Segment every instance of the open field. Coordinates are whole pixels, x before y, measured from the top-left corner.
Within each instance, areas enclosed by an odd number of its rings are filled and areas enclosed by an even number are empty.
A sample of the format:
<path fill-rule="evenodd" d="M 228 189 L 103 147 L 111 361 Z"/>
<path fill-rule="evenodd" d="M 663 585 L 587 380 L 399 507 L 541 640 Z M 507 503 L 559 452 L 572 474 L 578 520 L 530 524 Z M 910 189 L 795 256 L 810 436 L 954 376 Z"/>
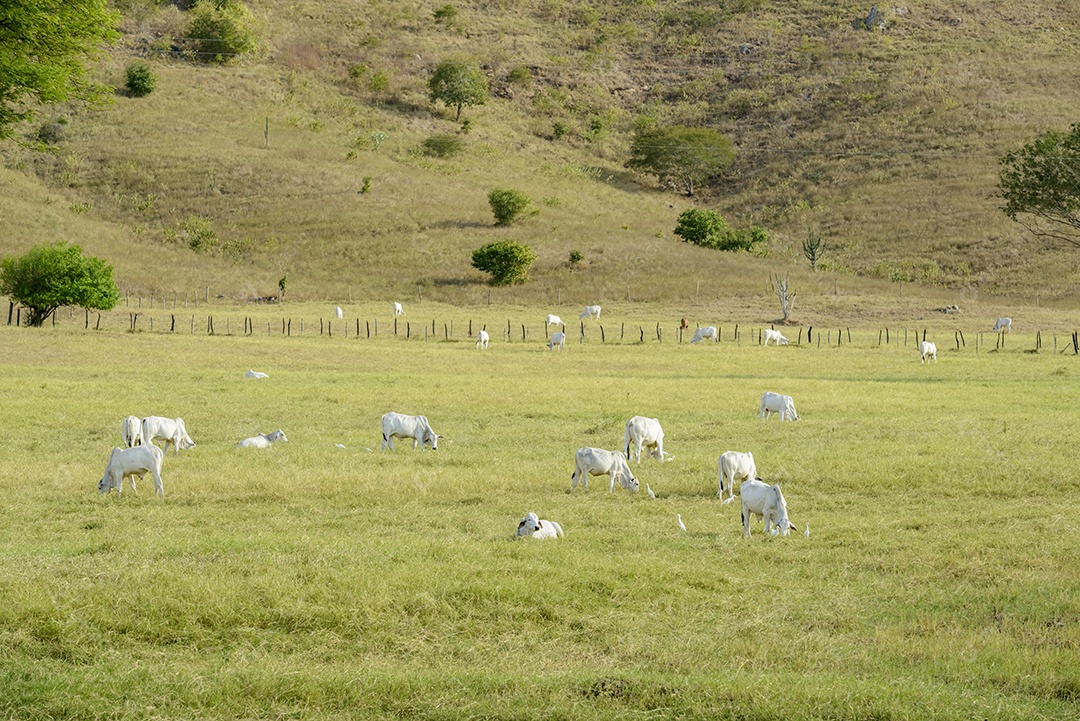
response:
<path fill-rule="evenodd" d="M 90 332 L 64 322 L 38 331 L 0 326 L 0 491 L 0 717 L 22 719 L 377 718 L 440 719 L 767 719 L 1072 719 L 1080 703 L 1080 597 L 1076 592 L 1079 419 L 1075 359 L 1049 350 L 1029 354 L 1033 336 L 1016 332 L 1003 352 L 952 351 L 952 330 L 935 327 L 940 362 L 921 366 L 912 346 L 876 347 L 876 331 L 854 329 L 851 345 L 763 348 L 752 343 L 588 342 L 551 354 L 537 337 L 476 351 L 459 330 L 451 341 L 340 337 Z M 198 447 L 164 459 L 165 500 L 154 499 L 148 477 L 136 495 L 100 497 L 95 488 L 125 414 L 183 416 Z M 624 421 L 634 414 L 660 417 L 673 461 L 632 466 L 659 497 L 608 491 L 604 477 L 569 493 L 574 448 L 620 446 Z M 753 450 L 761 476 L 783 486 L 793 522 L 812 536 L 742 539 L 738 506 L 717 501 L 716 456 L 727 449 Z M 391 410 L 426 414 L 442 437 L 438 451 L 379 453 L 378 418 Z M 515 524 L 529 510 L 561 523 L 568 534 L 556 542 L 513 542 Z M 766 389 L 794 395 L 801 422 L 758 421 L 757 398 Z M 234 448 L 240 438 L 281 427 L 290 440 L 265 451 Z M 486 311 L 457 308 L 458 326 Z M 271 374 L 265 381 L 244 381 L 248 367 Z"/>

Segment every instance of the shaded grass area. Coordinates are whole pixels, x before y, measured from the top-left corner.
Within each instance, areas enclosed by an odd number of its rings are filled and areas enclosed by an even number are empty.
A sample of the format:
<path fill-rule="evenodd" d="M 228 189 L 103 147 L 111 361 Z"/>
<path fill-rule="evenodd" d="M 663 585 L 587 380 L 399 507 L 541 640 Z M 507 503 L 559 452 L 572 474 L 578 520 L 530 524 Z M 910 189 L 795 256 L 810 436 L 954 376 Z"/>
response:
<path fill-rule="evenodd" d="M 0 330 L 7 352 L 0 364 L 0 489 L 0 709 L 16 718 L 608 718 L 615 716 L 677 718 L 1070 718 L 1075 713 L 1080 610 L 1072 577 L 1078 542 L 1067 530 L 1079 488 L 1070 446 L 1077 427 L 1059 358 L 1048 355 L 947 353 L 937 365 L 920 366 L 912 353 L 889 349 L 581 345 L 556 355 L 529 344 L 498 344 L 481 353 L 465 342 L 404 344 L 387 338 L 352 345 L 319 339 L 220 338 Z M 183 416 L 198 447 L 165 459 L 165 501 L 147 492 L 100 497 L 94 490 L 125 414 Z M 632 465 L 659 498 L 607 492 L 605 478 L 569 494 L 573 449 L 583 445 L 618 448 L 625 420 L 635 413 L 660 417 L 673 462 Z M 742 539 L 738 505 L 717 502 L 716 457 L 727 449 L 753 450 L 762 477 L 783 485 L 795 525 L 811 524 L 811 537 Z M 379 453 L 378 417 L 387 410 L 426 414 L 443 438 L 438 451 Z M 515 523 L 529 509 L 563 524 L 568 536 L 556 542 L 514 542 Z M 793 394 L 802 422 L 757 421 L 757 396 L 765 389 Z M 281 427 L 291 440 L 262 452 L 236 449 L 236 440 Z M 256 357 L 271 377 L 261 382 L 241 378 Z"/>

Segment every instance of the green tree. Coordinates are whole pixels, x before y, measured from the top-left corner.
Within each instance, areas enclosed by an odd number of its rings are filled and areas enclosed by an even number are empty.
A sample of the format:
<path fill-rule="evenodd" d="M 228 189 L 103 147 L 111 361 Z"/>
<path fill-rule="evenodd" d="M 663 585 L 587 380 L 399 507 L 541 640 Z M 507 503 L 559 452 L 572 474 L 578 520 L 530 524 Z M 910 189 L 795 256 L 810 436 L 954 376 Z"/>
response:
<path fill-rule="evenodd" d="M 126 72 L 126 86 L 130 95 L 134 97 L 143 97 L 151 93 L 154 89 L 156 85 L 156 77 L 149 65 L 143 62 L 135 62 L 128 66 Z"/>
<path fill-rule="evenodd" d="M 9 256 L 0 261 L 0 292 L 28 309 L 27 325 L 41 326 L 56 309 L 63 306 L 74 306 L 97 310 L 111 310 L 119 301 L 119 291 L 112 277 L 112 267 L 100 259 L 83 255 L 80 247 L 59 243 L 36 246 L 21 257 Z"/>
<path fill-rule="evenodd" d="M 444 61 L 437 66 L 428 83 L 430 100 L 441 101 L 447 105 L 456 107 L 455 120 L 459 120 L 463 106 L 484 105 L 488 94 L 488 80 L 479 66 L 461 61 Z"/>
<path fill-rule="evenodd" d="M 495 218 L 495 224 L 501 226 L 507 226 L 522 218 L 538 214 L 540 210 L 531 208 L 531 198 L 520 191 L 509 189 L 497 189 L 491 191 L 487 197 Z"/>
<path fill-rule="evenodd" d="M 472 266 L 481 271 L 491 274 L 491 285 L 504 285 L 524 283 L 527 278 L 527 272 L 536 258 L 536 253 L 528 246 L 508 239 L 487 244 L 472 253 Z"/>
<path fill-rule="evenodd" d="M 100 55 L 104 47 L 118 40 L 119 13 L 109 8 L 107 0 L 3 0 L 0 4 L 0 139 L 11 137 L 16 124 L 32 117 L 35 104 L 55 104 L 71 99 L 92 101 L 105 99 L 107 88 L 88 79 L 86 66 Z"/>
<path fill-rule="evenodd" d="M 1045 238 L 1080 245 L 1080 123 L 1075 123 L 1067 133 L 1050 130 L 1019 150 L 1007 153 L 1000 159 L 999 195 L 1006 203 L 1001 209 L 1012 220 L 1018 222 L 1036 235 Z"/>
<path fill-rule="evenodd" d="M 735 155 L 727 138 L 719 132 L 709 128 L 694 128 L 679 126 L 644 129 L 637 133 L 631 147 L 631 157 L 626 166 L 655 175 L 661 183 L 672 182 L 682 187 L 688 196 L 693 196 L 696 187 L 727 169 L 734 160 Z"/>
<path fill-rule="evenodd" d="M 255 52 L 259 46 L 255 18 L 247 7 L 238 0 L 220 0 L 213 2 L 199 2 L 192 10 L 187 32 L 197 58 L 200 62 L 223 64 L 233 61 L 242 55 Z"/>
<path fill-rule="evenodd" d="M 694 208 L 681 212 L 674 232 L 686 242 L 712 249 L 727 251 L 751 251 L 755 246 L 765 243 L 768 239 L 768 232 L 758 226 L 750 226 L 743 228 L 734 228 L 728 225 L 724 218 L 714 211 Z"/>

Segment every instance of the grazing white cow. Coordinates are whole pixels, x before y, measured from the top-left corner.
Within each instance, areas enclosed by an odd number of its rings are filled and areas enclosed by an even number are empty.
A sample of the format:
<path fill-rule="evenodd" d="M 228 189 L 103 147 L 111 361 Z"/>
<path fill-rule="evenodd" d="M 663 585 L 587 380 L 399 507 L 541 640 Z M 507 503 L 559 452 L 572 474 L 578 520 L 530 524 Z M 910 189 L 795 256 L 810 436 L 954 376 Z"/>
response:
<path fill-rule="evenodd" d="M 556 348 L 563 351 L 565 343 L 565 333 L 560 331 L 552 334 L 548 344 L 549 349 L 553 350 Z"/>
<path fill-rule="evenodd" d="M 599 320 L 601 313 L 601 305 L 589 305 L 584 308 L 583 312 L 579 315 L 579 319 L 585 319 L 589 318 Z"/>
<path fill-rule="evenodd" d="M 438 435 L 434 432 L 426 417 L 422 415 L 417 416 L 400 414 L 395 412 L 388 412 L 382 416 L 381 421 L 382 437 L 383 437 L 381 450 L 385 451 L 388 446 L 391 451 L 395 450 L 393 442 L 393 438 L 412 438 L 414 450 L 418 445 L 423 452 L 426 443 L 431 445 L 432 450 L 437 450 Z"/>
<path fill-rule="evenodd" d="M 485 349 L 489 347 L 489 333 L 485 330 L 482 329 L 478 331 L 475 346 L 479 349 Z"/>
<path fill-rule="evenodd" d="M 1012 319 L 1007 317 L 1002 317 L 997 320 L 993 329 L 994 332 L 998 332 L 1004 330 L 1011 333 L 1011 327 Z"/>
<path fill-rule="evenodd" d="M 781 421 L 786 420 L 799 421 L 792 397 L 771 392 L 766 392 L 761 397 L 759 412 L 759 418 L 763 418 L 767 420 L 771 413 L 779 413 Z"/>
<path fill-rule="evenodd" d="M 516 537 L 528 537 L 540 539 L 556 538 L 565 535 L 561 526 L 557 523 L 552 521 L 539 519 L 536 513 L 529 512 L 519 523 L 516 533 Z"/>
<path fill-rule="evenodd" d="M 561 318 L 557 315 L 551 314 L 546 315 L 546 325 L 565 325 Z"/>
<path fill-rule="evenodd" d="M 751 452 L 726 451 L 718 458 L 718 467 L 719 481 L 718 496 L 722 498 L 726 488 L 729 497 L 722 504 L 733 502 L 734 485 L 737 480 L 752 480 L 757 478 L 756 464 Z"/>
<path fill-rule="evenodd" d="M 796 527 L 789 521 L 786 501 L 779 485 L 770 485 L 755 479 L 742 482 L 740 489 L 742 504 L 742 516 L 744 536 L 751 537 L 750 522 L 751 514 L 763 520 L 765 533 L 776 534 L 771 532 L 774 525 L 777 529 L 780 535 L 786 536 Z"/>
<path fill-rule="evenodd" d="M 335 307 L 335 317 L 339 319 L 343 318 L 343 311 L 341 307 Z"/>
<path fill-rule="evenodd" d="M 588 476 L 609 474 L 610 478 L 609 492 L 613 492 L 617 480 L 630 492 L 637 492 L 639 488 L 639 482 L 633 475 L 629 467 L 625 456 L 620 451 L 611 451 L 589 447 L 584 447 L 577 450 L 575 454 L 575 469 L 572 475 L 572 491 L 576 486 L 579 480 L 588 488 Z"/>
<path fill-rule="evenodd" d="M 936 347 L 934 343 L 927 341 L 922 341 L 920 344 L 921 363 L 925 363 L 927 358 L 931 358 L 936 364 Z"/>
<path fill-rule="evenodd" d="M 405 314 L 405 312 L 400 302 L 393 302 L 393 316 L 401 316 Z"/>
<path fill-rule="evenodd" d="M 177 456 L 180 449 L 186 450 L 196 447 L 195 443 L 188 434 L 182 418 L 171 419 L 157 416 L 151 416 L 142 419 L 142 438 L 144 444 L 151 444 L 157 438 L 164 439 L 163 450 L 167 451 L 171 443 Z"/>
<path fill-rule="evenodd" d="M 245 378 L 261 379 L 269 377 L 268 374 L 251 369 L 245 373 Z"/>
<path fill-rule="evenodd" d="M 287 442 L 288 440 L 283 431 L 280 429 L 268 434 L 262 434 L 242 440 L 237 445 L 241 447 L 266 448 L 277 441 Z"/>
<path fill-rule="evenodd" d="M 718 337 L 717 328 L 713 326 L 696 327 L 694 335 L 690 342 L 691 343 L 696 343 L 703 340 L 712 340 L 717 343 Z"/>
<path fill-rule="evenodd" d="M 648 450 L 646 455 L 664 461 L 663 443 L 664 433 L 658 419 L 639 416 L 634 416 L 626 423 L 624 435 L 625 456 L 629 459 L 631 452 L 631 444 L 634 444 L 636 460 L 639 464 L 643 444 Z"/>
<path fill-rule="evenodd" d="M 142 444 L 141 429 L 141 421 L 139 417 L 129 415 L 123 419 L 121 428 L 124 447 L 128 448 L 137 446 Z"/>
<path fill-rule="evenodd" d="M 783 336 L 780 331 L 773 329 L 764 329 L 762 333 L 763 339 L 763 343 L 766 347 L 772 341 L 776 345 L 785 345 L 789 342 L 787 338 Z"/>
<path fill-rule="evenodd" d="M 135 482 L 136 475 L 141 480 L 148 471 L 153 475 L 156 495 L 164 496 L 161 474 L 163 451 L 156 446 L 150 443 L 125 449 L 118 447 L 113 448 L 103 476 L 98 485 L 99 493 L 106 494 L 115 487 L 119 496 L 122 492 L 123 480 L 128 477 L 133 492 L 137 492 Z"/>

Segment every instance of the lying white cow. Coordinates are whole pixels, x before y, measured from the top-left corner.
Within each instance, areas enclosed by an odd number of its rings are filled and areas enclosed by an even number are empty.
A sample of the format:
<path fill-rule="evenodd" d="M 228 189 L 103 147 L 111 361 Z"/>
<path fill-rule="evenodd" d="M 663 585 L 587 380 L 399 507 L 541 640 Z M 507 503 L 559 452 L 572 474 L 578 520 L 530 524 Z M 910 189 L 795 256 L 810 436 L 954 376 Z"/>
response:
<path fill-rule="evenodd" d="M 335 317 L 339 319 L 343 318 L 343 311 L 341 307 L 335 307 Z"/>
<path fill-rule="evenodd" d="M 759 418 L 763 418 L 767 420 L 771 413 L 779 413 L 780 420 L 790 420 L 795 421 L 799 420 L 793 401 L 792 397 L 771 392 L 766 392 L 761 397 L 759 412 Z"/>
<path fill-rule="evenodd" d="M 388 446 L 390 450 L 394 450 L 393 438 L 412 438 L 414 450 L 418 445 L 423 452 L 426 443 L 431 445 L 432 450 L 437 450 L 438 435 L 434 432 L 426 417 L 422 415 L 415 416 L 389 412 L 381 417 L 381 426 L 383 439 L 381 450 L 385 451 Z"/>
<path fill-rule="evenodd" d="M 713 326 L 697 327 L 694 334 L 694 335 L 690 342 L 692 343 L 696 343 L 703 340 L 711 340 L 718 343 L 718 337 L 717 328 Z"/>
<path fill-rule="evenodd" d="M 181 449 L 186 450 L 196 447 L 195 442 L 189 437 L 182 418 L 171 419 L 162 417 L 152 416 L 143 418 L 141 432 L 143 444 L 151 444 L 157 438 L 164 439 L 163 450 L 167 451 L 168 447 L 172 444 L 177 455 Z"/>
<path fill-rule="evenodd" d="M 617 479 L 629 492 L 637 492 L 639 488 L 639 482 L 633 475 L 629 467 L 625 456 L 620 451 L 611 451 L 589 447 L 584 447 L 577 450 L 575 454 L 575 469 L 572 475 L 572 491 L 580 479 L 583 483 L 584 487 L 588 489 L 588 476 L 609 474 L 610 478 L 609 492 L 613 492 Z"/>
<path fill-rule="evenodd" d="M 776 526 L 780 535 L 787 536 L 795 526 L 790 522 L 785 499 L 779 485 L 770 485 L 755 479 L 742 482 L 740 489 L 740 494 L 742 502 L 742 516 L 744 535 L 750 537 L 750 519 L 751 515 L 763 520 L 765 533 L 770 533 L 772 527 Z"/>
<path fill-rule="evenodd" d="M 254 371 L 253 369 L 249 369 L 249 371 L 245 373 L 245 378 L 261 379 L 268 378 L 268 374 L 262 372 Z"/>
<path fill-rule="evenodd" d="M 639 416 L 634 416 L 626 423 L 624 435 L 625 456 L 629 459 L 631 452 L 631 444 L 634 444 L 636 460 L 639 464 L 643 444 L 648 450 L 646 455 L 664 461 L 663 443 L 664 433 L 658 419 Z"/>
<path fill-rule="evenodd" d="M 148 471 L 153 475 L 156 495 L 164 496 L 161 474 L 163 453 L 156 445 L 148 444 L 124 449 L 117 447 L 113 448 L 103 476 L 98 485 L 99 493 L 106 494 L 115 487 L 119 496 L 122 492 L 123 480 L 128 477 L 133 492 L 137 492 L 135 482 L 136 475 L 141 480 Z"/>
<path fill-rule="evenodd" d="M 589 318 L 599 320 L 601 313 L 601 305 L 590 305 L 585 307 L 583 311 L 579 316 L 580 319 L 585 319 Z"/>
<path fill-rule="evenodd" d="M 762 333 L 763 339 L 763 343 L 766 347 L 772 341 L 776 345 L 785 345 L 789 342 L 787 338 L 783 336 L 780 331 L 773 329 L 764 329 Z"/>
<path fill-rule="evenodd" d="M 393 316 L 401 316 L 405 314 L 405 312 L 400 302 L 393 302 Z"/>
<path fill-rule="evenodd" d="M 287 442 L 288 440 L 283 431 L 280 429 L 268 434 L 262 434 L 242 440 L 237 445 L 241 447 L 266 448 L 277 441 Z"/>
<path fill-rule="evenodd" d="M 993 329 L 994 332 L 998 332 L 1004 330 L 1011 333 L 1011 325 L 1012 321 L 1011 318 L 1004 317 L 997 320 Z"/>
<path fill-rule="evenodd" d="M 489 333 L 485 330 L 482 329 L 478 331 L 475 346 L 479 349 L 487 349 L 489 346 Z"/>
<path fill-rule="evenodd" d="M 560 331 L 552 334 L 548 344 L 549 349 L 553 350 L 557 347 L 560 351 L 564 349 L 565 341 L 565 333 Z"/>
<path fill-rule="evenodd" d="M 936 347 L 934 343 L 927 341 L 922 341 L 919 348 L 921 359 L 920 363 L 924 363 L 930 357 L 936 364 Z"/>
<path fill-rule="evenodd" d="M 540 539 L 556 538 L 560 536 L 564 536 L 564 532 L 559 524 L 552 521 L 539 519 L 535 513 L 529 512 L 519 523 L 516 533 L 517 537 L 528 537 Z"/>
<path fill-rule="evenodd" d="M 546 325 L 565 325 L 561 318 L 557 315 L 551 314 L 546 315 Z"/>
<path fill-rule="evenodd" d="M 726 451 L 718 458 L 718 467 L 719 481 L 718 496 L 722 498 L 726 488 L 729 497 L 722 504 L 733 502 L 734 485 L 737 480 L 753 480 L 757 478 L 757 473 L 755 461 L 751 452 Z"/>
<path fill-rule="evenodd" d="M 121 428 L 124 447 L 128 448 L 141 445 L 142 441 L 141 432 L 141 421 L 139 417 L 129 415 L 123 419 Z"/>

